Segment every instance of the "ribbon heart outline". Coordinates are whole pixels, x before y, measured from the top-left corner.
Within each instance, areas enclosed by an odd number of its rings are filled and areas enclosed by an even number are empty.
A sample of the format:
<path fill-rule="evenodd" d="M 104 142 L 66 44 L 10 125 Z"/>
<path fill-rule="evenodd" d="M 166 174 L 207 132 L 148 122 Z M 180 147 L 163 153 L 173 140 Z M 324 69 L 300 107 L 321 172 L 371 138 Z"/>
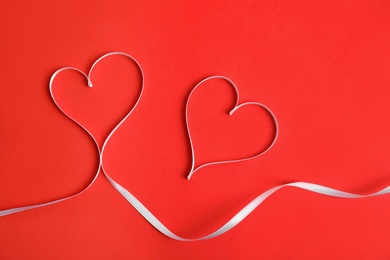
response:
<path fill-rule="evenodd" d="M 31 209 L 47 206 L 67 200 L 77 196 L 89 189 L 97 178 L 101 168 L 107 179 L 119 193 L 123 195 L 127 201 L 153 226 L 164 235 L 172 239 L 182 241 L 194 241 L 210 239 L 223 234 L 237 225 L 242 221 L 263 202 L 275 192 L 285 187 L 293 187 L 328 196 L 350 199 L 357 198 L 364 198 L 390 194 L 390 186 L 372 194 L 364 195 L 355 194 L 342 191 L 316 184 L 307 182 L 292 182 L 270 188 L 251 201 L 225 224 L 213 233 L 203 237 L 191 239 L 183 238 L 173 233 L 164 225 L 137 199 L 128 191 L 112 179 L 107 173 L 104 168 L 103 161 L 103 157 L 104 149 L 110 138 L 121 125 L 130 115 L 134 110 L 141 98 L 144 87 L 144 74 L 142 69 L 138 62 L 131 56 L 125 53 L 119 52 L 113 52 L 103 55 L 94 62 L 88 74 L 86 74 L 77 68 L 69 67 L 65 67 L 57 70 L 51 77 L 49 86 L 51 96 L 55 104 L 60 110 L 64 114 L 88 133 L 96 145 L 97 150 L 99 154 L 99 163 L 97 172 L 91 183 L 83 190 L 71 196 L 40 204 L 9 209 L 4 210 L 0 210 L 0 217 Z M 141 92 L 135 104 L 126 116 L 115 126 L 106 139 L 103 144 L 102 149 L 100 149 L 98 143 L 92 134 L 81 124 L 76 120 L 69 116 L 57 103 L 52 92 L 52 87 L 54 79 L 61 71 L 68 70 L 74 70 L 82 74 L 87 80 L 89 88 L 93 86 L 90 79 L 93 68 L 100 60 L 113 55 L 121 55 L 128 58 L 137 64 L 141 72 L 142 80 Z M 222 76 L 215 76 L 204 79 L 216 78 L 224 78 L 230 82 L 230 79 Z M 236 105 L 232 113 L 240 107 L 240 105 Z M 270 149 L 269 147 L 265 152 Z"/>
<path fill-rule="evenodd" d="M 190 144 L 191 150 L 192 162 L 190 171 L 187 177 L 189 181 L 194 173 L 202 168 L 213 165 L 225 164 L 230 163 L 241 162 L 249 160 L 254 159 L 266 153 L 273 147 L 277 140 L 279 133 L 279 125 L 276 117 L 272 110 L 265 105 L 261 103 L 257 102 L 247 102 L 239 104 L 239 92 L 237 87 L 235 83 L 230 79 L 224 76 L 211 76 L 200 81 L 192 90 L 189 95 L 187 99 L 185 111 L 186 122 L 186 126 Z M 196 161 L 195 156 L 195 151 L 190 129 L 188 115 L 189 104 L 192 96 L 195 91 L 199 87 L 204 83 L 214 79 L 221 79 L 227 81 L 233 88 L 235 92 L 236 97 L 236 101 L 235 105 L 229 113 L 230 117 L 238 110 L 243 107 L 251 105 L 258 106 L 265 110 L 269 114 L 271 115 L 274 125 L 275 129 L 275 133 L 272 141 L 267 148 L 260 152 L 252 156 L 236 159 L 229 159 L 218 161 L 214 161 L 202 164 L 196 167 L 195 166 Z"/>
<path fill-rule="evenodd" d="M 138 104 L 141 99 L 143 93 L 144 87 L 144 73 L 138 61 L 127 53 L 119 52 L 110 52 L 99 57 L 92 65 L 88 73 L 85 73 L 79 69 L 72 67 L 64 67 L 57 70 L 53 73 L 50 79 L 49 84 L 49 89 L 50 95 L 56 107 L 68 118 L 75 123 L 80 127 L 90 136 L 94 143 L 96 147 L 97 151 L 99 155 L 99 161 L 97 169 L 95 174 L 91 182 L 83 189 L 75 194 L 58 199 L 43 203 L 20 207 L 3 210 L 0 210 L 0 217 L 3 216 L 23 211 L 42 207 L 47 206 L 61 202 L 75 197 L 82 194 L 86 191 L 93 185 L 97 178 L 101 169 L 108 180 L 112 185 L 114 182 L 106 172 L 103 165 L 102 160 L 105 148 L 108 142 L 111 137 L 115 132 L 122 124 L 132 113 Z M 91 79 L 92 72 L 95 66 L 102 60 L 110 56 L 114 56 L 115 55 L 123 56 L 129 59 L 136 64 L 139 69 L 141 76 L 141 90 L 139 95 L 134 105 L 130 110 L 123 118 L 111 131 L 105 140 L 103 144 L 101 150 L 97 141 L 93 135 L 88 129 L 67 113 L 61 107 L 58 103 L 53 93 L 53 88 L 54 82 L 58 74 L 64 71 L 69 71 L 69 70 L 78 72 L 86 78 L 88 87 L 92 88 L 93 86 Z"/>

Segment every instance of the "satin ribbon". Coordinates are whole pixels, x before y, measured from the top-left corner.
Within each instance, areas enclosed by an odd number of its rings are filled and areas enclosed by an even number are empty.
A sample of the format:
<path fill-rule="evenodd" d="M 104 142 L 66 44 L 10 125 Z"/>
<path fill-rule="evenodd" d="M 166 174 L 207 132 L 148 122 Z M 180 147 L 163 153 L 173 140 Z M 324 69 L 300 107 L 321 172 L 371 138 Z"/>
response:
<path fill-rule="evenodd" d="M 192 159 L 191 169 L 187 177 L 188 181 L 194 173 L 202 168 L 213 165 L 241 162 L 249 160 L 254 159 L 264 154 L 270 150 L 274 145 L 278 137 L 279 131 L 279 125 L 276 117 L 272 110 L 263 104 L 258 102 L 247 102 L 239 104 L 239 92 L 237 87 L 234 82 L 230 79 L 224 76 L 212 76 L 202 80 L 193 88 L 188 97 L 186 103 L 186 114 L 185 112 L 186 120 L 186 125 L 191 149 Z M 233 88 L 235 92 L 236 96 L 236 101 L 235 105 L 229 113 L 231 117 L 236 111 L 245 106 L 257 106 L 263 109 L 270 114 L 273 121 L 274 122 L 275 132 L 273 139 L 269 146 L 264 150 L 255 155 L 243 158 L 237 159 L 233 159 L 218 161 L 211 162 L 200 165 L 195 168 L 195 154 L 194 147 L 191 135 L 188 117 L 188 111 L 190 100 L 193 94 L 199 86 L 208 81 L 215 79 L 220 79 L 224 80 L 230 84 Z"/>
<path fill-rule="evenodd" d="M 90 184 L 83 190 L 73 195 L 44 203 L 4 210 L 0 210 L 0 217 L 20 212 L 50 205 L 64 201 L 75 197 L 81 194 L 90 188 L 97 178 L 101 168 L 104 175 L 112 186 L 153 226 L 164 235 L 172 239 L 182 241 L 193 241 L 210 239 L 219 236 L 228 231 L 237 225 L 242 221 L 263 202 L 274 193 L 285 187 L 293 187 L 328 196 L 351 199 L 373 197 L 390 193 L 390 186 L 375 193 L 367 195 L 360 195 L 346 192 L 313 183 L 303 182 L 294 182 L 274 187 L 264 192 L 249 203 L 225 224 L 213 233 L 203 237 L 191 239 L 178 236 L 171 231 L 148 210 L 136 197 L 110 177 L 104 167 L 103 160 L 103 156 L 105 148 L 111 137 L 134 110 L 140 101 L 144 87 L 144 73 L 139 63 L 131 56 L 125 53 L 119 52 L 111 52 L 102 56 L 97 60 L 93 64 L 88 74 L 86 74 L 77 68 L 69 67 L 65 67 L 58 70 L 52 75 L 49 85 L 50 94 L 53 101 L 61 112 L 87 132 L 94 142 L 99 155 L 99 161 L 96 173 Z M 256 102 L 249 102 L 238 105 L 238 93 L 237 88 L 231 80 L 223 76 L 214 76 L 205 79 L 196 85 L 190 94 L 187 100 L 186 111 L 186 119 L 187 127 L 192 153 L 192 161 L 191 170 L 187 178 L 190 179 L 193 173 L 201 168 L 209 165 L 236 162 L 252 159 L 257 157 L 268 151 L 275 144 L 279 130 L 276 118 L 272 111 L 264 105 Z M 208 163 L 195 168 L 194 163 L 195 158 L 193 146 L 188 123 L 188 103 L 192 94 L 197 87 L 204 82 L 216 78 L 225 79 L 235 88 L 237 96 L 237 101 L 236 105 L 230 113 L 231 114 L 242 106 L 249 105 L 256 105 L 260 106 L 270 113 L 274 120 L 276 129 L 276 133 L 274 139 L 269 147 L 264 151 L 254 156 L 246 158 Z M 142 85 L 140 94 L 134 106 L 120 122 L 110 133 L 105 140 L 101 150 L 98 143 L 92 134 L 88 129 L 66 113 L 58 104 L 53 94 L 53 82 L 57 75 L 63 71 L 68 70 L 73 70 L 83 75 L 87 79 L 88 87 L 93 87 L 91 79 L 91 74 L 96 64 L 101 60 L 111 55 L 120 55 L 128 58 L 134 62 L 139 68 L 142 78 Z"/>

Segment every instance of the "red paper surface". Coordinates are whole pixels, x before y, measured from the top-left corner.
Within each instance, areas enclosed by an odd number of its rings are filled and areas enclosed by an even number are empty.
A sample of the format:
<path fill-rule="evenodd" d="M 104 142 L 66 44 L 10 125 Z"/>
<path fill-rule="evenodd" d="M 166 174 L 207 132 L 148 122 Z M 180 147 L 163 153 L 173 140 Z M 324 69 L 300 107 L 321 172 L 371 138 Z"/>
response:
<path fill-rule="evenodd" d="M 113 137 L 107 148 L 104 160 L 109 174 L 131 192 L 169 228 L 178 235 L 193 238 L 207 235 L 221 226 L 256 196 L 273 186 L 292 181 L 307 181 L 355 193 L 369 194 L 390 185 L 390 126 L 388 122 L 390 87 L 390 5 L 388 1 L 74 1 L 4 1 L 0 2 L 0 84 L 1 88 L 0 127 L 0 209 L 40 203 L 70 195 L 82 190 L 93 178 L 98 159 L 93 142 L 83 130 L 62 115 L 50 99 L 48 85 L 51 74 L 60 67 L 71 66 L 87 71 L 98 57 L 110 51 L 122 51 L 134 56 L 145 71 L 145 91 L 139 106 Z M 390 259 L 389 196 L 352 200 L 332 198 L 292 188 L 283 189 L 272 196 L 234 229 L 215 239 L 196 242 L 178 242 L 165 237 L 144 220 L 101 175 L 91 189 L 78 197 L 59 204 L 0 218 L 0 259 Z M 210 75 L 225 75 L 237 83 L 242 102 L 253 101 L 264 103 L 274 111 L 280 123 L 280 136 L 275 146 L 265 155 L 247 162 L 207 167 L 196 172 L 190 182 L 185 178 L 191 167 L 191 152 L 185 127 L 184 102 L 197 82 Z M 190 104 L 189 117 L 198 164 L 216 160 L 247 156 L 262 150 L 271 140 L 274 129 L 268 115 L 257 108 L 244 108 L 231 117 L 226 114 L 236 102 L 233 90 L 224 81 L 214 80 L 199 88 Z M 88 88 L 84 79 L 76 73 L 67 72 L 60 75 L 54 86 L 57 99 L 66 110 L 88 127 L 100 142 L 133 105 L 140 90 L 140 75 L 133 63 L 122 57 L 110 57 L 98 64 L 92 76 L 94 88 Z"/>

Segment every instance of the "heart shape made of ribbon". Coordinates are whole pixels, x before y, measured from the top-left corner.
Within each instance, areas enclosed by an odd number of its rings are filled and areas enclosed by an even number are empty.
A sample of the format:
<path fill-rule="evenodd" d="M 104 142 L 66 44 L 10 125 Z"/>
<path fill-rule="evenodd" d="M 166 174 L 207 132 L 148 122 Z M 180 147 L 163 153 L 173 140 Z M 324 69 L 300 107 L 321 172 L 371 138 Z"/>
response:
<path fill-rule="evenodd" d="M 200 81 L 192 90 L 189 95 L 187 99 L 185 112 L 186 118 L 186 123 L 187 131 L 190 142 L 192 161 L 191 168 L 189 174 L 187 175 L 187 179 L 190 179 L 195 172 L 207 166 L 246 161 L 249 160 L 254 159 L 266 153 L 273 147 L 277 140 L 279 132 L 279 127 L 277 119 L 274 113 L 268 107 L 261 103 L 257 102 L 249 102 L 239 103 L 239 92 L 237 87 L 235 83 L 230 79 L 224 76 L 211 76 Z M 191 98 L 196 90 L 204 83 L 214 79 L 221 79 L 226 81 L 233 87 L 236 97 L 236 101 L 234 106 L 229 112 L 230 117 L 237 111 L 242 108 L 246 106 L 257 106 L 265 110 L 272 118 L 274 124 L 275 130 L 274 136 L 270 144 L 263 150 L 254 155 L 248 157 L 244 157 L 235 159 L 229 159 L 218 161 L 214 161 L 202 164 L 196 167 L 195 166 L 196 161 L 195 154 L 193 139 L 191 135 L 190 127 L 189 123 L 188 114 L 189 105 Z"/>

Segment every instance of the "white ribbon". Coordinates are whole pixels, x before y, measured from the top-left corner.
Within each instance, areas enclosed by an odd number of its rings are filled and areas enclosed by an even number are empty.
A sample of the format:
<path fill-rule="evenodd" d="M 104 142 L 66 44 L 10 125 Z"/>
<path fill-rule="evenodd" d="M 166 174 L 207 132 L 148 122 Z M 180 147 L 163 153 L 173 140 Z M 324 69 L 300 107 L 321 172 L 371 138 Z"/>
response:
<path fill-rule="evenodd" d="M 93 184 L 97 178 L 101 169 L 107 179 L 111 184 L 148 222 L 163 234 L 172 239 L 182 241 L 191 241 L 204 240 L 216 237 L 228 231 L 237 225 L 243 220 L 264 201 L 275 192 L 285 187 L 293 187 L 324 195 L 348 199 L 373 197 L 390 193 L 390 186 L 375 193 L 367 195 L 361 195 L 345 192 L 316 184 L 305 182 L 294 182 L 274 187 L 264 192 L 253 200 L 218 230 L 206 236 L 193 239 L 183 238 L 173 233 L 162 223 L 133 195 L 110 177 L 104 168 L 103 159 L 105 148 L 111 137 L 134 110 L 140 101 L 144 87 L 144 74 L 140 65 L 133 57 L 125 53 L 119 52 L 111 52 L 102 56 L 97 60 L 93 64 L 88 74 L 86 74 L 77 68 L 69 67 L 65 67 L 58 70 L 52 75 L 49 85 L 50 94 L 55 104 L 59 109 L 63 113 L 74 122 L 87 132 L 94 142 L 99 154 L 99 161 L 98 168 L 94 177 L 90 184 L 81 191 L 73 195 L 45 203 L 3 210 L 0 210 L 0 217 L 31 209 L 47 206 L 67 200 L 77 196 L 89 189 Z M 238 105 L 238 93 L 237 88 L 231 80 L 223 76 L 213 76 L 203 80 L 194 87 L 187 100 L 186 111 L 186 119 L 187 127 L 192 153 L 192 161 L 191 170 L 187 178 L 189 179 L 194 172 L 205 166 L 216 164 L 236 162 L 252 159 L 261 155 L 268 151 L 274 144 L 277 138 L 279 129 L 276 118 L 272 111 L 263 104 L 255 102 L 249 102 Z M 237 104 L 229 114 L 233 114 L 236 110 L 245 105 L 256 105 L 260 106 L 270 113 L 274 120 L 276 131 L 274 139 L 269 147 L 264 151 L 252 157 L 239 159 L 207 163 L 196 168 L 194 166 L 194 150 L 188 124 L 188 103 L 193 92 L 199 85 L 208 80 L 217 78 L 225 79 L 233 86 L 236 91 L 237 97 Z M 53 94 L 52 88 L 54 80 L 59 73 L 66 70 L 73 70 L 78 72 L 84 76 L 87 80 L 88 86 L 92 88 L 91 74 L 94 67 L 100 60 L 113 55 L 120 55 L 128 58 L 136 63 L 140 70 L 142 81 L 141 92 L 134 106 L 120 122 L 110 133 L 105 140 L 101 149 L 91 132 L 76 120 L 67 114 L 58 104 Z"/>
<path fill-rule="evenodd" d="M 247 102 L 239 104 L 239 92 L 237 87 L 234 82 L 230 79 L 224 76 L 211 76 L 200 81 L 192 90 L 189 95 L 187 99 L 186 106 L 186 114 L 185 112 L 186 120 L 186 124 L 191 150 L 192 156 L 192 160 L 191 169 L 187 177 L 188 181 L 194 173 L 202 168 L 213 165 L 223 164 L 230 163 L 241 162 L 249 160 L 254 159 L 264 154 L 270 150 L 274 145 L 278 137 L 279 131 L 279 127 L 277 119 L 273 112 L 268 107 L 261 103 L 255 102 Z M 200 165 L 195 168 L 195 154 L 194 147 L 190 131 L 188 116 L 188 111 L 190 100 L 193 94 L 197 88 L 205 82 L 214 79 L 222 79 L 228 82 L 233 88 L 235 92 L 236 96 L 236 102 L 234 108 L 228 113 L 231 117 L 236 111 L 245 106 L 258 106 L 260 107 L 270 114 L 274 123 L 275 131 L 274 137 L 268 148 L 255 155 L 243 158 L 237 159 L 233 159 L 218 161 L 210 162 Z"/>

